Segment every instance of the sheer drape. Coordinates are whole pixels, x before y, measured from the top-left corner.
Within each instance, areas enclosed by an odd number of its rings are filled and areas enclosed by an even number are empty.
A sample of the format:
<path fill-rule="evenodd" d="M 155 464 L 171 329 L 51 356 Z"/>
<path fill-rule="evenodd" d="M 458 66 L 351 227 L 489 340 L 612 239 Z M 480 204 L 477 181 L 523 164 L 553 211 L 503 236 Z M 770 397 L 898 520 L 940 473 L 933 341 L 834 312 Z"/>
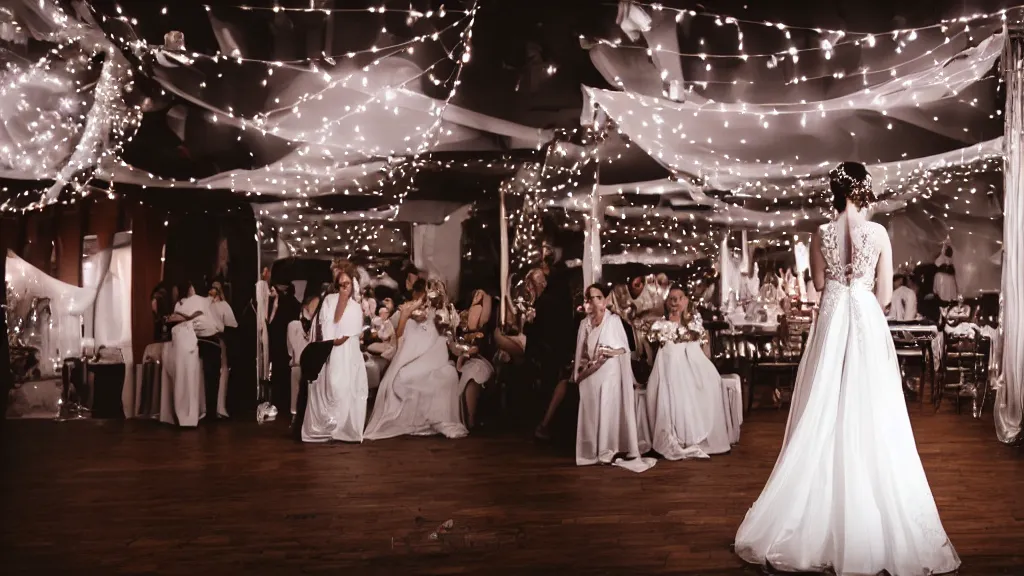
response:
<path fill-rule="evenodd" d="M 1024 316 L 1024 256 L 1022 230 L 1024 223 L 1024 196 L 1021 178 L 1024 167 L 1024 152 L 1021 147 L 1024 136 L 1024 43 L 1024 29 L 1019 28 L 1009 32 L 1003 59 L 1006 89 L 1004 191 L 1004 223 L 1001 322 L 1003 337 L 1002 365 L 1003 369 L 1002 384 L 997 393 L 994 414 L 997 435 L 1000 441 L 1010 443 L 1020 438 L 1022 427 L 1022 410 L 1024 406 L 1024 343 L 1021 332 L 1021 322 Z"/>

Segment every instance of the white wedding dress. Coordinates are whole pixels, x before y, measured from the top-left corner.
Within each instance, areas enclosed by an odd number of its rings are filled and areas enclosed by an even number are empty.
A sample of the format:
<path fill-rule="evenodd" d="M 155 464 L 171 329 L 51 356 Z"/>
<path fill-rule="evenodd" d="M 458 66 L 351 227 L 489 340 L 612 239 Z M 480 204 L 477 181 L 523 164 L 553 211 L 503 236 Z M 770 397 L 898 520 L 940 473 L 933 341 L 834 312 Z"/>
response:
<path fill-rule="evenodd" d="M 408 319 L 394 357 L 387 369 L 377 391 L 374 408 L 365 432 L 366 439 L 377 440 L 405 435 L 426 436 L 441 434 L 448 438 L 460 438 L 469 434 L 461 419 L 459 374 L 450 362 L 446 339 L 438 331 L 435 324 L 436 311 L 431 308 L 422 322 Z"/>
<path fill-rule="evenodd" d="M 332 340 L 347 336 L 349 340 L 338 346 L 334 346 L 317 379 L 309 384 L 308 402 L 301 432 L 302 440 L 306 442 L 325 442 L 331 440 L 350 442 L 362 442 L 366 418 L 368 391 L 367 373 L 360 347 L 359 337 L 362 331 L 363 318 L 361 308 L 355 300 L 349 300 L 339 322 L 334 324 L 334 315 L 339 302 L 339 294 L 327 295 L 321 307 L 318 322 L 321 334 L 314 333 L 316 341 Z"/>
<path fill-rule="evenodd" d="M 647 413 L 650 423 L 652 448 L 668 460 L 678 460 L 692 458 L 707 458 L 714 454 L 723 454 L 731 451 L 730 410 L 722 378 L 714 365 L 704 352 L 699 341 L 666 343 L 658 352 L 646 392 Z M 704 332 L 703 324 L 699 313 L 694 312 L 688 328 L 696 332 Z"/>
<path fill-rule="evenodd" d="M 855 224 L 847 233 L 845 215 L 819 228 L 826 280 L 820 311 L 801 361 L 781 453 L 763 492 L 747 513 L 734 541 L 736 553 L 749 563 L 768 564 L 781 571 L 823 571 L 831 568 L 838 575 L 874 575 L 884 570 L 892 576 L 922 576 L 955 571 L 961 563 L 944 530 L 918 454 L 905 403 L 894 347 L 884 314 L 873 292 L 879 257 L 890 241 L 883 226 L 869 222 Z"/>

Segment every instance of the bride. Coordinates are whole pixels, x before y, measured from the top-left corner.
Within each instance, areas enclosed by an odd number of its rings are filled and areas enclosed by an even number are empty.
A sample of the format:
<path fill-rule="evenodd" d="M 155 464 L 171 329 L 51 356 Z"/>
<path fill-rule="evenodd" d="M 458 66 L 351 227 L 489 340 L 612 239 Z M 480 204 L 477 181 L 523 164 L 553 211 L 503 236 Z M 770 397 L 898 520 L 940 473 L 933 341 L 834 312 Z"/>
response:
<path fill-rule="evenodd" d="M 833 571 L 838 575 L 874 575 L 886 570 L 891 576 L 922 576 L 955 571 L 961 563 L 942 526 L 917 450 L 906 407 L 893 343 L 882 311 L 892 297 L 892 254 L 886 228 L 867 220 L 868 205 L 875 200 L 869 175 L 864 165 L 846 161 L 829 173 L 838 218 L 819 227 L 810 247 L 814 287 L 824 290 L 820 311 L 800 366 L 781 453 L 761 495 L 748 512 L 736 535 L 735 551 L 744 560 L 786 571 Z"/>

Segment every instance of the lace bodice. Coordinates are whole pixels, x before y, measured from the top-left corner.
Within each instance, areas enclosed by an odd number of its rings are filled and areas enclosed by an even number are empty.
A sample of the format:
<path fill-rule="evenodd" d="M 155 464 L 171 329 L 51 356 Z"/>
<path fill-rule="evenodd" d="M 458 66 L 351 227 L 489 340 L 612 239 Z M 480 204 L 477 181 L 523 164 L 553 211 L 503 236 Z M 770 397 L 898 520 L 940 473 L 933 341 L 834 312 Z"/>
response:
<path fill-rule="evenodd" d="M 851 254 L 847 256 L 849 263 L 845 263 L 841 244 L 846 240 L 840 236 L 840 229 L 834 221 L 819 227 L 822 251 L 826 264 L 825 276 L 827 281 L 835 282 L 851 288 L 860 288 L 870 291 L 874 289 L 876 269 L 880 251 L 876 236 L 880 230 L 883 234 L 885 230 L 876 224 L 868 222 L 855 225 L 850 231 L 851 243 Z"/>

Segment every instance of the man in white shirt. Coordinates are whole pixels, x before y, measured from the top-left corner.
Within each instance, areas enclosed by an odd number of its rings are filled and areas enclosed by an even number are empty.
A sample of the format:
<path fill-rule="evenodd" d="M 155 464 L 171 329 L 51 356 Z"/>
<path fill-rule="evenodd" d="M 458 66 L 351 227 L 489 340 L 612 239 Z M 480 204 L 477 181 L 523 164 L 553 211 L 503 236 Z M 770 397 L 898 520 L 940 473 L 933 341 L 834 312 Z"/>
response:
<path fill-rule="evenodd" d="M 888 319 L 899 321 L 911 321 L 917 319 L 917 296 L 914 290 L 905 285 L 905 278 L 901 275 L 894 275 L 893 280 L 894 290 L 888 315 Z"/>

